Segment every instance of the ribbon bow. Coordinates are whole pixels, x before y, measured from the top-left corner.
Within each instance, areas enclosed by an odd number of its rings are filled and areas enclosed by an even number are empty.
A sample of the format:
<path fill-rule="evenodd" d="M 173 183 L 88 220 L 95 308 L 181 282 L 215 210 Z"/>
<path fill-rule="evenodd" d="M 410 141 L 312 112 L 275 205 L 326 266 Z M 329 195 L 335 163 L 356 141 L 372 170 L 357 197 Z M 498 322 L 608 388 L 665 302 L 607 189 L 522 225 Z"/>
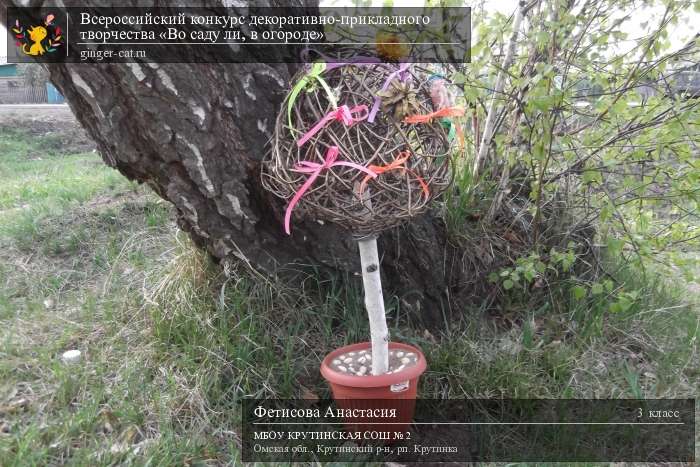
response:
<path fill-rule="evenodd" d="M 441 118 L 441 122 L 448 130 L 448 140 L 452 141 L 456 134 L 459 139 L 461 149 L 464 150 L 464 135 L 460 125 L 455 125 L 448 117 L 461 117 L 466 113 L 463 107 L 445 107 L 429 114 L 421 115 L 415 115 L 407 116 L 404 120 L 405 123 L 415 124 L 416 123 L 428 123 L 435 118 Z"/>
<path fill-rule="evenodd" d="M 411 64 L 409 63 L 401 63 L 398 69 L 388 75 L 380 91 L 386 91 L 388 88 L 392 80 L 398 76 L 400 79 L 405 80 L 405 75 L 407 71 Z M 373 123 L 380 106 L 381 101 L 381 97 L 375 97 L 374 102 L 368 117 L 367 120 L 369 123 Z"/>
<path fill-rule="evenodd" d="M 286 209 L 285 216 L 285 232 L 290 235 L 290 229 L 291 215 L 294 208 L 322 171 L 337 166 L 347 166 L 361 171 L 367 174 L 368 178 L 374 178 L 378 175 L 370 169 L 355 163 L 344 161 L 337 161 L 339 150 L 338 146 L 331 146 L 326 150 L 325 158 L 321 157 L 322 163 L 307 161 L 302 161 L 297 164 L 293 170 L 294 172 L 310 174 L 309 178 L 306 181 L 299 189 L 293 197 Z"/>
<path fill-rule="evenodd" d="M 311 82 L 316 81 L 322 86 L 326 93 L 329 101 L 335 110 L 337 107 L 337 101 L 332 91 L 327 83 L 321 76 L 326 69 L 327 65 L 323 62 L 315 62 L 311 67 L 308 73 L 301 78 L 292 89 L 288 97 L 287 104 L 288 124 L 289 128 L 293 128 L 292 123 L 292 114 L 293 106 L 300 92 L 308 86 Z"/>
<path fill-rule="evenodd" d="M 428 123 L 435 118 L 448 117 L 458 117 L 463 116 L 465 112 L 464 108 L 460 107 L 446 107 L 434 112 L 428 114 L 422 115 L 415 115 L 407 116 L 404 120 L 405 123 L 415 124 L 416 123 Z"/>
<path fill-rule="evenodd" d="M 299 147 L 303 146 L 306 142 L 330 122 L 334 120 L 342 121 L 346 126 L 350 126 L 355 123 L 367 119 L 367 105 L 358 105 L 350 109 L 347 105 L 343 105 L 338 108 L 330 112 L 319 121 L 303 136 L 297 141 L 297 146 Z M 359 116 L 354 116 L 354 114 L 359 114 Z"/>
<path fill-rule="evenodd" d="M 383 166 L 371 165 L 367 168 L 378 175 L 391 170 L 400 169 L 406 170 L 414 176 L 415 176 L 420 184 L 424 194 L 428 198 L 430 194 L 428 186 L 423 179 L 405 166 L 405 162 L 407 161 L 411 154 L 409 151 L 402 151 L 395 160 L 388 164 Z M 367 176 L 362 180 L 360 187 L 360 193 L 363 193 L 369 180 L 374 177 Z"/>

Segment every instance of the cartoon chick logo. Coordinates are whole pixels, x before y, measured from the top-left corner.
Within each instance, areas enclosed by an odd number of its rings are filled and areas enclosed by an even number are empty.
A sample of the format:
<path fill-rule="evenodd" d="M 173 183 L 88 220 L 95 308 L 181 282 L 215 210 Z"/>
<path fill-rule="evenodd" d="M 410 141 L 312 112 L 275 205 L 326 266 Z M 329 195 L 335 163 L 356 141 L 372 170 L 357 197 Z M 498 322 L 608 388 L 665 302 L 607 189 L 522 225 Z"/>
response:
<path fill-rule="evenodd" d="M 46 53 L 50 53 L 55 52 L 62 43 L 62 32 L 60 26 L 53 26 L 54 14 L 48 14 L 42 24 L 26 28 L 22 26 L 19 20 L 16 20 L 15 25 L 12 29 L 16 40 L 16 45 L 25 55 L 34 56 L 40 56 Z"/>

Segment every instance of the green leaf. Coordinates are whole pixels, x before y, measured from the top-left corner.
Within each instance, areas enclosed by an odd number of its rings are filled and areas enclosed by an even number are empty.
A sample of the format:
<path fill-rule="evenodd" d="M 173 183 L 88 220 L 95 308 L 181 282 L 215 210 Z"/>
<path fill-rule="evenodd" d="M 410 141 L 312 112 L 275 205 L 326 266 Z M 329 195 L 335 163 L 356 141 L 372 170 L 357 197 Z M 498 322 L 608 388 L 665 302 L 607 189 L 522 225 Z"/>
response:
<path fill-rule="evenodd" d="M 585 183 L 590 183 L 595 182 L 602 183 L 602 174 L 597 170 L 584 170 L 582 176 L 582 181 Z"/>
<path fill-rule="evenodd" d="M 628 310 L 631 306 L 632 305 L 632 301 L 626 297 L 624 296 L 620 296 L 617 302 L 620 311 L 624 312 Z"/>
<path fill-rule="evenodd" d="M 460 72 L 455 72 L 457 73 L 452 74 L 451 79 L 453 84 L 463 84 L 467 82 L 467 78 L 464 74 Z"/>
<path fill-rule="evenodd" d="M 509 290 L 513 288 L 514 286 L 514 282 L 512 281 L 513 280 L 507 279 L 503 282 L 503 286 L 505 290 Z"/>
<path fill-rule="evenodd" d="M 542 112 L 547 111 L 551 109 L 554 103 L 554 96 L 542 96 L 542 97 L 531 99 L 531 103 L 534 108 Z"/>
<path fill-rule="evenodd" d="M 591 290 L 592 294 L 595 295 L 599 295 L 603 293 L 604 292 L 604 288 L 602 284 L 598 283 L 596 283 L 592 285 Z"/>
<path fill-rule="evenodd" d="M 612 256 L 616 256 L 620 254 L 622 250 L 623 244 L 624 246 L 624 241 L 622 240 L 611 237 L 610 236 L 607 240 L 608 253 Z"/>
<path fill-rule="evenodd" d="M 573 287 L 572 291 L 573 291 L 574 298 L 578 300 L 583 299 L 586 295 L 587 291 L 585 287 L 576 285 L 578 286 Z"/>

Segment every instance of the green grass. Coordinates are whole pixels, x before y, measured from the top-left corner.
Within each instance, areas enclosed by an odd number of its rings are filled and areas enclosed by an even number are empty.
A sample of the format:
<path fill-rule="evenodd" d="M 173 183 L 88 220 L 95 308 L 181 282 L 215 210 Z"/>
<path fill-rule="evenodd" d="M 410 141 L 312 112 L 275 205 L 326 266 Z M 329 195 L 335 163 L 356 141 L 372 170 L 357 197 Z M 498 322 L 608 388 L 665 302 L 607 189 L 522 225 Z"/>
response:
<path fill-rule="evenodd" d="M 318 371 L 320 359 L 335 346 L 367 339 L 368 331 L 360 290 L 348 278 L 324 276 L 317 271 L 299 268 L 305 285 L 299 290 L 235 264 L 217 267 L 174 226 L 171 207 L 102 164 L 96 154 L 64 154 L 51 141 L 0 130 L 0 414 L 0 466 L 51 465 L 127 465 L 238 464 L 238 400 L 248 396 L 296 397 L 310 392 L 324 398 L 330 394 Z M 430 333 L 411 322 L 395 302 L 387 303 L 391 335 L 397 340 L 419 345 L 426 353 L 430 368 L 421 380 L 420 397 L 531 397 L 554 398 L 599 397 L 696 397 L 700 379 L 698 299 L 670 280 L 645 281 L 632 269 L 617 273 L 618 286 L 636 291 L 638 298 L 622 313 L 609 313 L 605 296 L 576 301 L 565 287 L 552 293 L 556 304 L 533 309 L 511 302 L 508 313 L 497 317 L 476 309 L 467 309 L 443 330 Z M 73 366 L 60 362 L 61 353 L 74 347 L 83 351 L 83 361 Z"/>

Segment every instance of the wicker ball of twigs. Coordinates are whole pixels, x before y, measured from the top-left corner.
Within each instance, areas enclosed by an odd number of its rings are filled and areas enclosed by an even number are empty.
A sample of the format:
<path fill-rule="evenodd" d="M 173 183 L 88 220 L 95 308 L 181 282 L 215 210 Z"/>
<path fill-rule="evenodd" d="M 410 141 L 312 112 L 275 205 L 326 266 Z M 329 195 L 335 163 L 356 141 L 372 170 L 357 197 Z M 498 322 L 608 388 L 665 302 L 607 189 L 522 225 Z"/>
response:
<path fill-rule="evenodd" d="M 288 208 L 287 221 L 303 217 L 336 223 L 361 236 L 374 234 L 397 225 L 425 210 L 431 201 L 445 191 L 451 180 L 450 138 L 444 120 L 437 118 L 420 123 L 405 123 L 405 118 L 410 115 L 425 115 L 435 112 L 429 89 L 430 71 L 416 64 L 400 68 L 394 63 L 359 63 L 353 65 L 347 64 L 309 71 L 309 67 L 299 72 L 293 81 L 299 89 L 295 96 L 290 96 L 277 117 L 271 151 L 263 165 L 263 184 L 269 191 L 293 204 L 293 211 Z M 377 175 L 373 178 L 357 166 L 366 168 Z M 373 106 L 376 111 L 373 121 L 369 122 Z"/>

